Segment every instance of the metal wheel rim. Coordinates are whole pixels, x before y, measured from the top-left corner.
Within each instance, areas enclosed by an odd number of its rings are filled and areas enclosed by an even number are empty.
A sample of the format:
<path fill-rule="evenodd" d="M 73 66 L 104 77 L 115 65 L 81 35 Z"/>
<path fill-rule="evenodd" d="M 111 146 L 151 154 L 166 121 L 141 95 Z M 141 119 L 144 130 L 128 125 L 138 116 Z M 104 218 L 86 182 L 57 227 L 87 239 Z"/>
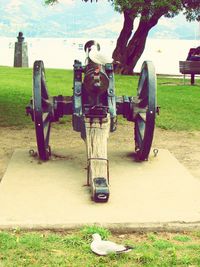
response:
<path fill-rule="evenodd" d="M 44 65 L 42 61 L 35 61 L 34 65 L 33 76 L 33 104 L 34 120 L 35 124 L 36 136 L 38 151 L 40 159 L 44 160 L 48 160 L 50 155 L 49 141 L 51 122 L 51 116 L 52 114 L 51 109 L 51 105 L 49 101 L 49 98 L 45 80 L 45 74 Z"/>
<path fill-rule="evenodd" d="M 137 94 L 139 101 L 140 99 L 139 108 L 146 110 L 141 113 L 139 112 L 136 117 L 135 124 L 135 149 L 138 160 L 147 160 L 148 158 L 152 143 L 154 131 L 155 124 L 156 106 L 156 79 L 155 70 L 152 61 L 145 61 L 142 66 L 140 78 L 138 84 L 138 94 Z"/>

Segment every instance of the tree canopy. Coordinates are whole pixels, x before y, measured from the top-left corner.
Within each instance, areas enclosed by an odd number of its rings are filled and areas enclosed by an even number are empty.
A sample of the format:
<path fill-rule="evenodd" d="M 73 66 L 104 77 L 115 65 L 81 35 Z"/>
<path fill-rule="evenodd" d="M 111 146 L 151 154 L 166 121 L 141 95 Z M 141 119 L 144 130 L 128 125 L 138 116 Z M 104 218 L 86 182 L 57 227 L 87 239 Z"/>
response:
<path fill-rule="evenodd" d="M 198 0 L 143 0 L 107 0 L 114 6 L 115 10 L 121 13 L 128 10 L 135 14 L 135 15 L 139 16 L 143 15 L 144 11 L 144 10 L 148 10 L 148 14 L 153 14 L 156 12 L 162 12 L 167 17 L 173 17 L 181 12 L 182 12 L 186 15 L 186 19 L 189 21 L 195 20 L 200 21 L 200 1 Z M 59 2 L 59 0 L 45 0 L 46 5 L 47 4 L 54 4 Z M 102 0 L 82 0 L 80 1 L 89 2 L 99 2 Z"/>

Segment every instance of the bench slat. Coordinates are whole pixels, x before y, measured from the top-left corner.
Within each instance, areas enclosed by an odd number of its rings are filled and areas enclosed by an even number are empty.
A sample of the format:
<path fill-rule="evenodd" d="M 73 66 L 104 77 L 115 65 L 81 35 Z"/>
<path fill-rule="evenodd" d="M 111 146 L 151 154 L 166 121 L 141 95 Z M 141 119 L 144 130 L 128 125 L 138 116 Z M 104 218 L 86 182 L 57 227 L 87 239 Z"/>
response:
<path fill-rule="evenodd" d="M 182 74 L 200 74 L 200 61 L 179 61 L 179 69 Z"/>

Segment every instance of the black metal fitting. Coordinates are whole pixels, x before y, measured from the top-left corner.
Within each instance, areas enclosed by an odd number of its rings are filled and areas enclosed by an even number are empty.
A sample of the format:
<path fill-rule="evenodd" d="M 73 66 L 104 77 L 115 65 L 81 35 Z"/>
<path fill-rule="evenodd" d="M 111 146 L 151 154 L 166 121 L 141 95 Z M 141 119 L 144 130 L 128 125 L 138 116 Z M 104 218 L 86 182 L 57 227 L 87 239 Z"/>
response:
<path fill-rule="evenodd" d="M 107 181 L 104 177 L 98 177 L 93 179 L 93 192 L 92 197 L 93 195 L 93 200 L 96 202 L 107 202 L 109 197 L 109 189 Z"/>

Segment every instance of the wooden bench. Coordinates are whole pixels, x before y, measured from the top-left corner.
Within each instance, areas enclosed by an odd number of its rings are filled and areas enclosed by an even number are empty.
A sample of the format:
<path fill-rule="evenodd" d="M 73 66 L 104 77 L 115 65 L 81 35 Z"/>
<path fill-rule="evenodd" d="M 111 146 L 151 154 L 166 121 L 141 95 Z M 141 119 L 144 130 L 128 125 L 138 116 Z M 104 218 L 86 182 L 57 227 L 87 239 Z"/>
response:
<path fill-rule="evenodd" d="M 191 61 L 188 60 L 184 61 L 179 61 L 179 69 L 182 74 L 184 74 L 184 85 L 185 83 L 185 76 L 186 74 L 190 74 L 191 76 L 191 85 L 194 85 L 195 81 L 195 74 L 200 74 L 200 61 Z"/>

